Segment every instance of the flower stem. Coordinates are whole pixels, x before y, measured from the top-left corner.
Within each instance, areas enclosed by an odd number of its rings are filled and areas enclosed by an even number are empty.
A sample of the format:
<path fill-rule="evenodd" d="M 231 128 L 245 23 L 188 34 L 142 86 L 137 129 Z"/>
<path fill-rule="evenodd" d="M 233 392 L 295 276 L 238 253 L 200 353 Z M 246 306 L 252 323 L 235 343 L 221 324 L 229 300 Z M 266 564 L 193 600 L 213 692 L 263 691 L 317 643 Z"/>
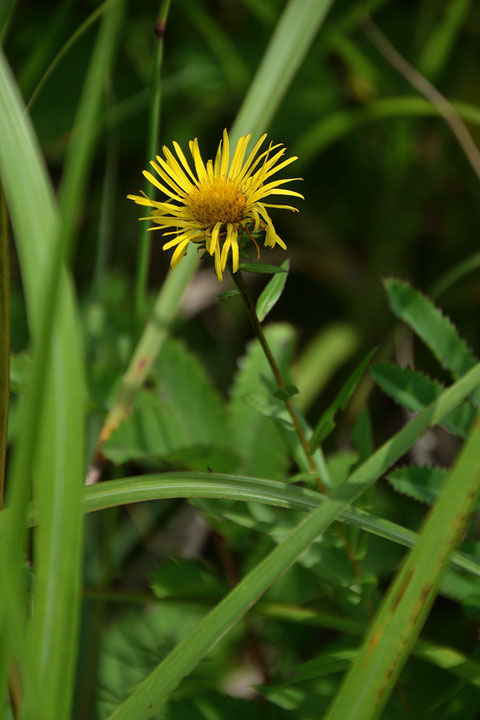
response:
<path fill-rule="evenodd" d="M 284 389 L 286 385 L 280 370 L 271 350 L 256 312 L 255 306 L 247 288 L 240 270 L 235 273 L 231 272 L 232 278 L 244 300 L 255 334 L 264 352 L 273 373 L 279 389 Z M 293 425 L 303 449 L 311 472 L 315 475 L 315 481 L 319 491 L 326 494 L 325 487 L 321 479 L 319 468 L 313 456 L 303 428 L 294 406 L 290 398 L 285 398 L 284 402 L 292 420 Z M 361 566 L 356 557 L 355 552 L 343 528 L 337 524 L 336 530 L 344 545 L 344 549 L 356 577 L 361 578 L 363 573 Z M 373 616 L 373 606 L 370 599 L 366 599 L 366 606 L 369 614 Z"/>
<path fill-rule="evenodd" d="M 280 370 L 271 350 L 256 312 L 254 304 L 248 291 L 244 280 L 240 270 L 235 273 L 231 273 L 234 281 L 239 291 L 243 298 L 256 336 L 264 352 L 268 362 L 271 368 L 279 389 L 284 389 L 286 386 Z M 306 437 L 301 423 L 294 406 L 290 398 L 284 399 L 285 405 L 290 416 L 295 430 L 303 449 L 308 463 L 309 469 L 315 476 L 315 481 L 320 492 L 327 493 L 321 479 L 319 470 L 310 450 L 309 444 Z"/>

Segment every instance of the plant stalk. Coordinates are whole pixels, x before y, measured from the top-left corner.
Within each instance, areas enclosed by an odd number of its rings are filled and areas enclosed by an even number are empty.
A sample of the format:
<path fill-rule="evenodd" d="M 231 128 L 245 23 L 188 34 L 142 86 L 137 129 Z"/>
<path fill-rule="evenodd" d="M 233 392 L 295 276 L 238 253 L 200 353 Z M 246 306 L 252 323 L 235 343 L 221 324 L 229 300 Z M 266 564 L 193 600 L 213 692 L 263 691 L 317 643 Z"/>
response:
<path fill-rule="evenodd" d="M 171 0 L 162 0 L 160 4 L 154 27 L 155 43 L 152 66 L 150 114 L 148 123 L 146 155 L 146 163 L 153 159 L 157 151 L 160 121 L 161 97 L 161 72 L 162 68 L 165 30 Z M 151 252 L 151 237 L 145 222 L 141 224 L 139 238 L 139 248 L 138 261 L 135 282 L 135 313 L 138 319 L 143 315 Z M 144 190 L 152 195 L 152 185 L 145 180 Z"/>
<path fill-rule="evenodd" d="M 256 312 L 256 308 L 250 295 L 240 270 L 235 273 L 231 272 L 232 277 L 244 301 L 256 336 L 264 352 L 273 373 L 279 389 L 284 389 L 286 385 L 280 370 L 271 350 Z M 314 474 L 317 487 L 320 492 L 326 495 L 326 489 L 321 479 L 318 466 L 312 454 L 309 443 L 306 437 L 301 423 L 294 406 L 290 398 L 285 398 L 284 402 L 306 457 L 310 472 Z M 337 524 L 336 531 L 343 543 L 347 557 L 357 578 L 362 577 L 362 568 L 356 557 L 355 552 L 343 528 Z M 366 608 L 371 616 L 375 612 L 370 599 L 366 599 Z"/>

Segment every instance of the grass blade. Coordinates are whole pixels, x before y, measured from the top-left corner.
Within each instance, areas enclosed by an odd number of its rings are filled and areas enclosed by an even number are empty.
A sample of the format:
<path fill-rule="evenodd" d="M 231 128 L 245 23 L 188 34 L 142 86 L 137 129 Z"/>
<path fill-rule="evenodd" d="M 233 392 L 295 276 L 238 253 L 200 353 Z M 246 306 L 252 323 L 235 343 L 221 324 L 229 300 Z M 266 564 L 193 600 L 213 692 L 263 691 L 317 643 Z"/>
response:
<path fill-rule="evenodd" d="M 43 690 L 36 701 L 27 692 L 25 699 L 26 713 L 39 716 L 44 720 L 68 716 L 72 699 L 74 673 L 77 651 L 76 643 L 79 617 L 83 527 L 81 508 L 81 488 L 84 475 L 84 404 L 82 355 L 78 336 L 70 346 L 66 335 L 52 347 L 52 372 L 44 402 L 45 413 L 49 421 L 42 426 L 39 445 L 38 484 L 39 530 L 36 534 L 36 601 L 31 623 L 33 683 Z M 60 200 L 62 215 L 60 233 L 53 259 L 51 276 L 47 286 L 52 316 L 56 301 L 55 287 L 61 276 L 62 265 L 73 245 L 76 215 L 93 152 L 95 124 L 100 108 L 105 74 L 110 66 L 122 15 L 123 4 L 118 0 L 110 5 L 103 18 L 87 73 L 77 114 L 78 131 L 74 136 L 67 155 L 60 191 Z M 78 334 L 80 322 L 76 318 L 71 332 Z M 62 317 L 66 313 L 60 303 L 58 315 Z"/>
<path fill-rule="evenodd" d="M 3 506 L 4 492 L 5 469 L 9 400 L 10 350 L 10 284 L 8 222 L 5 197 L 0 186 L 0 337 L 2 341 L 0 347 L 0 510 Z"/>
<path fill-rule="evenodd" d="M 353 473 L 347 482 L 335 489 L 322 505 L 297 526 L 288 538 L 281 543 L 249 573 L 155 669 L 111 716 L 111 720 L 126 720 L 134 717 L 138 720 L 147 720 L 158 710 L 178 684 L 253 605 L 258 599 L 297 559 L 302 552 L 337 518 L 343 510 L 366 490 L 394 463 L 410 448 L 427 429 L 435 425 L 480 383 L 480 364 L 453 385 L 436 401 L 387 442 Z"/>
<path fill-rule="evenodd" d="M 410 554 L 389 590 L 382 606 L 372 624 L 361 650 L 331 707 L 325 716 L 326 720 L 373 720 L 379 716 L 402 669 L 432 605 L 450 556 L 461 538 L 480 492 L 480 423 L 477 421 L 449 477 L 444 491 L 428 517 L 420 536 L 419 543 Z"/>
<path fill-rule="evenodd" d="M 30 125 L 24 115 L 22 101 L 3 54 L 0 53 L 0 170 L 15 235 L 25 291 L 30 328 L 35 339 L 40 335 L 40 316 L 38 310 L 41 303 L 41 282 L 46 272 L 45 249 L 50 247 L 58 221 L 52 190 Z M 4 690 L 14 639 L 12 630 L 22 621 L 25 607 L 20 591 L 20 576 L 25 537 L 24 533 L 27 504 L 31 491 L 31 475 L 46 364 L 46 354 L 50 337 L 34 353 L 30 389 L 23 398 L 22 432 L 19 443 L 14 448 L 7 494 L 7 505 L 10 509 L 0 550 L 0 585 L 3 589 L 0 601 L 0 633 L 3 639 L 0 649 L 0 707 L 3 707 Z M 65 281 L 62 287 L 62 299 L 68 295 L 69 289 Z M 30 189 L 26 198 L 23 190 L 26 186 Z M 67 309 L 73 308 L 69 298 Z"/>
<path fill-rule="evenodd" d="M 86 513 L 137 502 L 175 498 L 227 499 L 245 502 L 257 502 L 280 507 L 307 511 L 315 509 L 325 500 L 325 496 L 315 491 L 276 481 L 237 475 L 227 475 L 215 473 L 175 472 L 148 475 L 114 480 L 84 489 L 83 509 Z M 418 534 L 395 523 L 354 507 L 349 507 L 338 516 L 340 520 L 352 526 L 406 547 L 413 547 L 417 541 Z M 480 578 L 480 562 L 461 553 L 456 553 L 452 558 L 453 565 Z M 31 513 L 29 522 L 36 523 L 36 515 Z"/>
<path fill-rule="evenodd" d="M 279 21 L 260 65 L 250 86 L 248 93 L 232 128 L 232 143 L 236 142 L 239 136 L 245 133 L 252 132 L 258 136 L 268 128 L 282 99 L 334 0 L 289 0 Z"/>
<path fill-rule="evenodd" d="M 118 0 L 105 0 L 102 4 L 101 3 L 75 31 L 66 42 L 49 65 L 38 82 L 27 104 L 27 110 L 30 110 L 47 81 L 57 66 L 72 47 L 83 35 L 101 16 L 103 12 L 107 9 L 109 4 Z"/>
<path fill-rule="evenodd" d="M 2 58 L 0 69 L 0 98 L 2 125 L 0 148 L 0 163 L 15 234 L 26 296 L 29 322 L 34 342 L 34 351 L 30 383 L 22 404 L 22 431 L 14 455 L 9 483 L 9 513 L 3 548 L 2 587 L 9 587 L 0 608 L 2 627 L 10 628 L 12 611 L 17 607 L 26 503 L 30 492 L 31 470 L 35 459 L 38 497 L 42 520 L 38 534 L 38 587 L 32 630 L 34 652 L 31 658 L 31 673 L 25 673 L 25 712 L 45 718 L 66 716 L 71 700 L 74 664 L 81 558 L 81 523 L 80 491 L 83 474 L 84 401 L 82 356 L 77 313 L 70 283 L 63 269 L 63 261 L 73 234 L 74 219 L 90 152 L 85 137 L 91 130 L 92 123 L 87 112 L 80 115 L 82 126 L 74 142 L 62 191 L 63 222 L 60 226 L 48 178 L 14 83 Z M 6 672 L 11 646 L 6 642 L 0 670 L 2 682 Z M 103 52 L 108 53 L 109 44 L 103 36 Z M 39 704 L 36 690 L 41 685 L 43 690 Z M 100 89 L 104 75 L 95 80 Z"/>
<path fill-rule="evenodd" d="M 217 499 L 226 499 L 244 502 L 255 502 L 278 507 L 307 511 L 315 509 L 325 500 L 325 496 L 315 491 L 276 481 L 239 475 L 228 475 L 217 473 L 176 472 L 136 476 L 84 488 L 82 507 L 84 514 L 129 504 L 147 501 L 186 498 Z M 414 547 L 418 537 L 417 533 L 395 523 L 354 507 L 350 507 L 341 512 L 338 519 L 352 526 L 405 547 Z M 480 578 L 480 562 L 474 558 L 462 553 L 455 553 L 452 558 L 452 565 Z M 38 512 L 29 511 L 28 521 L 31 526 L 38 522 Z M 0 530 L 4 527 L 6 520 L 6 513 L 0 513 Z"/>
<path fill-rule="evenodd" d="M 161 78 L 164 44 L 163 39 L 170 6 L 170 0 L 162 0 L 159 7 L 155 24 L 155 44 L 153 52 L 152 70 L 150 94 L 150 108 L 147 135 L 146 167 L 160 149 L 158 145 L 160 125 L 161 95 Z M 135 282 L 135 311 L 137 318 L 141 318 L 143 314 L 151 251 L 151 235 L 148 231 L 147 223 L 140 223 L 138 258 Z M 150 182 L 145 179 L 144 190 L 154 199 L 155 193 Z"/>

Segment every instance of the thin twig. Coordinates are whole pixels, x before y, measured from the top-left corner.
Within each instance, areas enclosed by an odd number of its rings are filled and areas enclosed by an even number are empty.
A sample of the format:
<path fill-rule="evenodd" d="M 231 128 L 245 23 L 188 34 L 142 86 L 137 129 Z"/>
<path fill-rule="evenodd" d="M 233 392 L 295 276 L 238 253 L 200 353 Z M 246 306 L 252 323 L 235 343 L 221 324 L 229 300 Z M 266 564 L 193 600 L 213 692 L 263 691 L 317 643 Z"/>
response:
<path fill-rule="evenodd" d="M 443 117 L 449 126 L 478 178 L 480 179 L 480 153 L 467 128 L 463 121 L 449 101 L 413 66 L 400 54 L 378 27 L 371 19 L 367 18 L 363 23 L 364 30 L 371 41 L 387 61 L 421 94 L 434 106 Z"/>

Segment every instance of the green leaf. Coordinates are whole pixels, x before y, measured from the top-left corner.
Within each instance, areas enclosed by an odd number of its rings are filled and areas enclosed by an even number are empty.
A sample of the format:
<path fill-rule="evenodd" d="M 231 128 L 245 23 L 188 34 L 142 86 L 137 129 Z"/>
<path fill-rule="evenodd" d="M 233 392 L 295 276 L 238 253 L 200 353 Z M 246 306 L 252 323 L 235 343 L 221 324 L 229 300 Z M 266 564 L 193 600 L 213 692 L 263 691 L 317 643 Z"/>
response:
<path fill-rule="evenodd" d="M 395 470 L 386 477 L 395 490 L 412 498 L 421 502 L 431 505 L 437 500 L 445 484 L 448 473 L 447 469 L 438 467 L 418 466 L 407 466 Z"/>
<path fill-rule="evenodd" d="M 241 455 L 241 462 L 237 468 L 238 472 L 279 479 L 284 476 L 288 461 L 287 456 L 287 447 L 274 423 L 255 409 L 251 400 L 254 399 L 255 405 L 270 406 L 274 404 L 280 412 L 284 409 L 283 404 L 272 396 L 277 386 L 270 367 L 257 340 L 248 344 L 246 355 L 239 362 L 239 369 L 235 377 L 231 392 L 231 399 L 228 412 L 231 435 L 235 440 L 235 447 Z M 265 328 L 266 337 L 282 373 L 285 378 L 293 349 L 295 333 L 291 326 L 284 324 L 275 324 Z"/>
<path fill-rule="evenodd" d="M 274 266 L 267 264 L 255 262 L 244 262 L 239 264 L 239 270 L 256 274 L 279 274 L 277 273 L 286 274 L 287 270 L 280 266 Z"/>
<path fill-rule="evenodd" d="M 439 397 L 445 388 L 440 382 L 429 378 L 421 372 L 391 364 L 378 364 L 369 369 L 372 376 L 381 389 L 398 403 L 411 411 L 418 412 Z M 475 416 L 475 410 L 465 401 L 444 419 L 442 425 L 451 432 L 460 437 L 466 437 Z"/>
<path fill-rule="evenodd" d="M 338 410 L 344 409 L 355 390 L 369 362 L 377 349 L 372 349 L 363 359 L 355 369 L 341 389 L 337 396 L 333 402 L 320 418 L 315 428 L 310 444 L 312 451 L 332 432 L 336 425 L 335 416 Z"/>
<path fill-rule="evenodd" d="M 289 384 L 284 387 L 278 390 L 273 393 L 275 397 L 281 400 L 285 400 L 299 393 L 298 389 L 294 384 Z"/>
<path fill-rule="evenodd" d="M 226 417 L 220 398 L 197 359 L 181 341 L 170 339 L 165 342 L 152 374 L 153 389 L 141 391 L 137 397 L 131 416 L 114 431 L 103 447 L 105 456 L 115 462 L 125 462 L 131 460 L 157 463 L 161 461 L 204 471 L 209 467 L 215 470 L 230 470 L 237 458 L 227 446 L 229 441 L 225 429 Z"/>
<path fill-rule="evenodd" d="M 113 507 L 146 501 L 185 498 L 225 499 L 246 503 L 260 503 L 286 509 L 307 511 L 316 509 L 326 498 L 316 491 L 290 485 L 299 476 L 293 476 L 287 483 L 244 476 L 182 471 L 138 476 L 111 481 L 85 488 L 83 498 L 83 512 L 87 513 Z M 353 527 L 360 529 L 406 547 L 413 547 L 417 541 L 416 533 L 395 523 L 354 507 L 350 507 L 341 512 L 339 518 Z M 452 559 L 452 565 L 480 578 L 480 562 L 462 553 L 456 553 Z M 38 512 L 31 511 L 28 520 L 30 525 L 35 525 L 38 520 Z M 285 522 L 281 532 L 285 538 L 293 528 Z M 0 531 L 5 521 L 5 510 L 0 515 Z M 345 470 L 345 464 L 337 469 L 343 474 Z M 330 470 L 338 472 L 332 465 Z M 253 527 L 250 516 L 249 527 Z M 257 529 L 264 530 L 257 524 Z M 341 461 L 346 460 L 346 454 Z"/>
<path fill-rule="evenodd" d="M 286 271 L 285 273 L 275 274 L 268 283 L 261 293 L 257 301 L 256 307 L 256 311 L 259 321 L 262 322 L 281 296 L 286 283 L 288 270 L 289 270 L 289 260 L 287 259 L 279 266 Z"/>
<path fill-rule="evenodd" d="M 454 378 L 458 378 L 472 368 L 477 362 L 476 358 L 463 340 L 450 320 L 434 305 L 430 299 L 412 287 L 409 283 L 395 279 L 387 279 L 384 284 L 387 292 L 391 309 L 397 317 L 409 325 L 430 349 L 443 367 L 451 372 Z"/>
<path fill-rule="evenodd" d="M 240 294 L 238 290 L 232 289 L 234 290 L 229 290 L 219 294 L 218 297 L 222 302 L 227 300 Z"/>

